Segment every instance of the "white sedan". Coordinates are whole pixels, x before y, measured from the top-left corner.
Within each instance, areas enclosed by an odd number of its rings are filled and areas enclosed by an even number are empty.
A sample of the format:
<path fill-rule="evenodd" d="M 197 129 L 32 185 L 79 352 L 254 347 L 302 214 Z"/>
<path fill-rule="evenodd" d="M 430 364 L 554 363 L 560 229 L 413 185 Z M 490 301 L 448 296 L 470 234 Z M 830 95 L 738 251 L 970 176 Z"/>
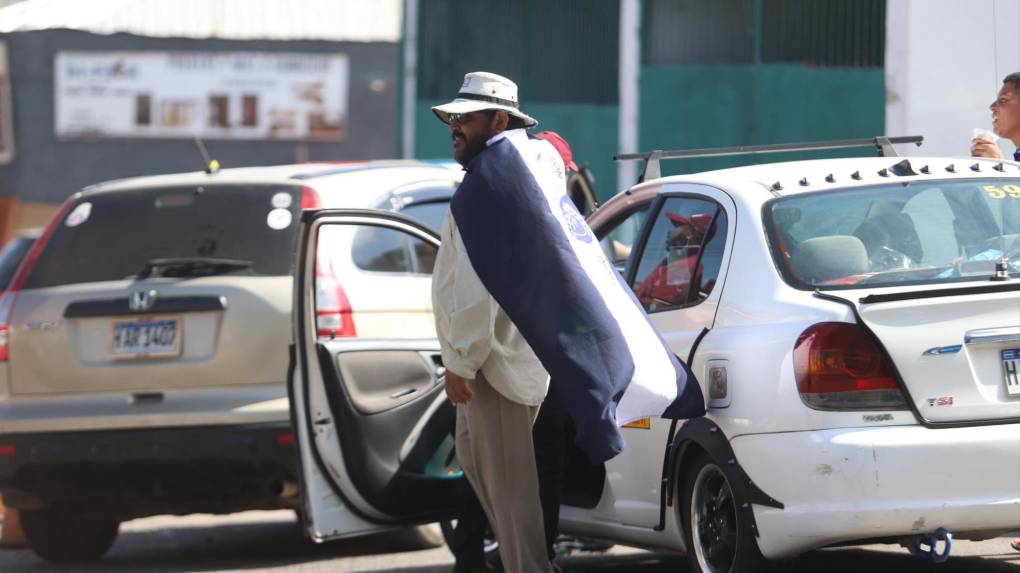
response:
<path fill-rule="evenodd" d="M 741 572 L 827 545 L 880 540 L 900 542 L 935 562 L 948 556 L 952 538 L 983 540 L 1020 527 L 1020 165 L 977 159 L 857 158 L 777 163 L 649 180 L 612 199 L 588 220 L 665 340 L 698 376 L 708 401 L 708 416 L 688 421 L 649 420 L 626 428 L 627 450 L 604 465 L 590 466 L 578 452 L 568 454 L 560 529 L 565 533 L 654 549 L 687 551 L 695 571 Z M 335 210 L 306 214 L 301 234 L 294 326 L 297 354 L 290 386 L 303 468 L 308 533 L 318 541 L 450 516 L 456 473 L 449 434 L 453 414 L 444 396 L 435 340 L 319 340 L 313 328 L 315 239 L 326 226 L 374 226 L 437 244 L 429 230 L 398 215 Z M 366 385 L 368 378 L 393 380 L 384 387 Z"/>

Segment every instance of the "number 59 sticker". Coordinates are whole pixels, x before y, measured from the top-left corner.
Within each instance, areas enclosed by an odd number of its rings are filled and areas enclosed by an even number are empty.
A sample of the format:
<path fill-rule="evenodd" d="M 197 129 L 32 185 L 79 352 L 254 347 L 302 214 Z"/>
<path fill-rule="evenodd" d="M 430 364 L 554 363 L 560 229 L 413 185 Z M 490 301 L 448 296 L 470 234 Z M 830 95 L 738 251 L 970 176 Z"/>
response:
<path fill-rule="evenodd" d="M 1016 198 L 1020 198 L 1020 186 L 1014 185 L 1005 185 L 1000 187 L 993 185 L 987 185 L 982 188 L 988 196 L 993 199 L 1003 199 L 1007 197 Z"/>

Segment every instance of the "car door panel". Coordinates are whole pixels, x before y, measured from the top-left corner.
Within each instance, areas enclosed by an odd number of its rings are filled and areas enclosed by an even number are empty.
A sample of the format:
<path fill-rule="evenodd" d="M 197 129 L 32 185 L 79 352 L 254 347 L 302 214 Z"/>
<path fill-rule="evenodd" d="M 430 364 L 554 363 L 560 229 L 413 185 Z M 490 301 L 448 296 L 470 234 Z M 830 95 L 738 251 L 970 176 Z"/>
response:
<path fill-rule="evenodd" d="M 362 354 L 366 351 L 345 349 L 343 343 L 318 344 L 319 367 L 323 371 L 327 400 L 340 441 L 343 462 L 352 485 L 368 505 L 379 513 L 405 520 L 425 519 L 436 514 L 445 514 L 444 500 L 451 499 L 455 473 L 436 474 L 436 468 L 445 468 L 452 449 L 451 437 L 455 416 L 455 409 L 446 399 L 440 380 L 432 373 L 433 381 L 421 394 L 410 399 L 394 399 L 402 403 L 368 414 L 360 412 L 354 400 L 357 395 L 336 364 L 345 362 L 345 356 Z M 367 351 L 375 354 L 384 354 L 390 360 L 376 364 L 377 375 L 380 380 L 405 376 L 408 361 L 421 360 L 422 343 L 410 343 L 405 350 Z M 322 440 L 320 444 L 324 449 L 332 446 L 331 440 Z"/>
<path fill-rule="evenodd" d="M 439 344 L 434 338 L 387 338 L 319 337 L 316 327 L 316 261 L 324 259 L 316 240 L 323 226 L 369 226 L 391 230 L 438 248 L 438 238 L 423 225 L 402 215 L 377 211 L 331 210 L 303 214 L 294 295 L 294 323 L 295 359 L 289 383 L 292 412 L 300 452 L 304 500 L 309 534 L 313 539 L 324 540 L 441 519 L 452 515 L 459 473 L 452 456 L 455 411 L 444 395 Z"/>
<path fill-rule="evenodd" d="M 674 301 L 664 306 L 654 296 L 638 297 L 650 312 L 650 321 L 676 355 L 686 360 L 702 332 L 712 328 L 723 288 L 735 230 L 735 207 L 729 197 L 719 190 L 699 185 L 680 184 L 664 191 L 650 208 L 636 247 L 627 263 L 628 283 L 639 291 L 653 281 L 660 281 L 653 290 L 672 293 L 667 287 L 686 281 L 692 283 L 700 272 L 672 273 L 670 268 L 681 262 L 670 258 L 662 248 L 663 239 L 674 236 L 672 232 L 662 233 L 662 221 L 670 221 L 679 228 L 680 223 L 702 216 L 683 212 L 688 218 L 680 217 L 670 209 L 680 202 L 695 203 L 721 210 L 725 218 L 703 217 L 705 223 L 699 227 L 704 245 L 713 245 L 708 249 L 687 249 L 696 254 L 694 267 L 715 270 L 716 278 L 708 292 L 688 292 L 685 287 L 681 289 L 688 303 Z M 661 474 L 651 470 L 637 480 L 631 467 L 648 466 L 650 459 L 660 463 L 669 438 L 670 420 L 652 419 L 646 428 L 629 428 L 624 431 L 627 446 L 621 454 L 606 463 L 606 484 L 604 495 L 614 499 L 612 519 L 622 524 L 652 528 L 660 523 L 661 489 Z M 697 369 L 705 357 L 698 356 L 690 366 L 700 382 L 708 381 L 707 372 Z M 715 261 L 707 267 L 703 264 L 708 252 L 714 253 Z M 642 271 L 648 278 L 642 282 Z"/>
<path fill-rule="evenodd" d="M 393 409 L 417 398 L 439 383 L 436 373 L 438 355 L 414 351 L 384 350 L 365 351 L 337 353 L 335 360 L 339 376 L 344 382 L 346 394 L 359 414 L 375 414 Z M 381 376 L 378 369 L 382 364 L 386 374 Z"/>

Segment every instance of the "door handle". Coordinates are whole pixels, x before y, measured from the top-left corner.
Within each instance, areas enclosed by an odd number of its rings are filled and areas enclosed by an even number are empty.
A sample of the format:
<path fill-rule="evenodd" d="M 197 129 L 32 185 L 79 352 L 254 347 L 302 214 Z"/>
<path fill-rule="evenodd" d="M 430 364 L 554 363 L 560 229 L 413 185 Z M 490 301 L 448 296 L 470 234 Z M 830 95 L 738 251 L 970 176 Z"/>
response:
<path fill-rule="evenodd" d="M 1020 342 L 1020 327 L 1002 327 L 998 328 L 976 329 L 965 332 L 965 344 L 984 344 L 1006 342 Z"/>
<path fill-rule="evenodd" d="M 410 388 L 408 389 L 402 390 L 394 393 L 390 395 L 390 399 L 398 399 L 413 394 L 418 390 L 415 388 Z"/>

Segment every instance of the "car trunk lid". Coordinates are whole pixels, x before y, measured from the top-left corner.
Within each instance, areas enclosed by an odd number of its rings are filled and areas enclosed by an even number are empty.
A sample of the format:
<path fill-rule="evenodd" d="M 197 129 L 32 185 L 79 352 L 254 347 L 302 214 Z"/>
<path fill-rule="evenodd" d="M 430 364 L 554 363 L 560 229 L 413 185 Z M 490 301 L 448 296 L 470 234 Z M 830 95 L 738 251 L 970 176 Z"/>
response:
<path fill-rule="evenodd" d="M 889 354 L 917 410 L 925 421 L 935 423 L 962 423 L 1020 418 L 1020 381 L 1017 377 L 1017 368 L 1020 364 L 1020 285 L 1004 285 L 1000 288 L 969 288 L 966 284 L 938 290 L 897 289 L 895 293 L 858 297 L 869 293 L 857 291 L 839 294 L 860 302 L 859 311 L 862 320 L 876 335 Z"/>

